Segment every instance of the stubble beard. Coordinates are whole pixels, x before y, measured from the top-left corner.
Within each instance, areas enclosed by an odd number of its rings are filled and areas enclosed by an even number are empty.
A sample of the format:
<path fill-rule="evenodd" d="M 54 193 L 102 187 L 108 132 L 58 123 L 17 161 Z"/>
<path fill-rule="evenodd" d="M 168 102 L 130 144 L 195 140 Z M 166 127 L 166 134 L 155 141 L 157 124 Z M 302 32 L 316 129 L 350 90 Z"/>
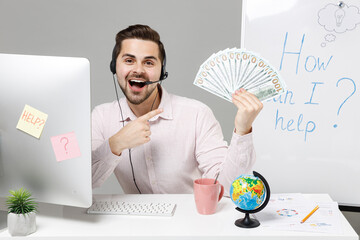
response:
<path fill-rule="evenodd" d="M 145 92 L 132 92 L 128 85 L 129 84 L 128 81 L 131 77 L 141 78 L 145 81 L 149 81 L 147 80 L 149 79 L 142 75 L 136 75 L 132 76 L 127 76 L 125 79 L 125 86 L 122 86 L 120 83 L 119 85 L 122 91 L 126 98 L 131 104 L 138 105 L 142 103 L 150 97 L 153 92 L 156 88 L 156 87 L 152 89 L 149 90 L 149 87 L 145 86 Z M 140 96 L 141 94 L 145 94 L 141 97 Z"/>

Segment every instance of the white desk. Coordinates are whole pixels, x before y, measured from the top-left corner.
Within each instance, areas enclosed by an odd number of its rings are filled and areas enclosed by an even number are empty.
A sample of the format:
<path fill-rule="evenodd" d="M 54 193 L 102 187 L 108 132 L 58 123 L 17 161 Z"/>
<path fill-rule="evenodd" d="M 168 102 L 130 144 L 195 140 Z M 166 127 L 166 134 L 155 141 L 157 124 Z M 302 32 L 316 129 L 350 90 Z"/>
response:
<path fill-rule="evenodd" d="M 177 204 L 174 217 L 119 216 L 121 215 L 89 215 L 85 213 L 86 209 L 45 204 L 40 204 L 39 213 L 37 216 L 37 231 L 25 238 L 22 237 L 16 238 L 11 237 L 6 229 L 0 232 L 0 239 L 40 239 L 42 240 L 55 239 L 131 239 L 135 240 L 142 239 L 202 239 L 210 240 L 219 239 L 223 240 L 230 239 L 249 239 L 253 240 L 264 239 L 274 240 L 285 239 L 303 239 L 359 240 L 358 236 L 341 213 L 341 220 L 343 225 L 344 231 L 343 235 L 333 235 L 305 232 L 294 232 L 266 230 L 261 227 L 250 229 L 243 229 L 235 226 L 233 221 L 245 215 L 235 210 L 235 206 L 229 198 L 223 198 L 218 205 L 217 213 L 212 215 L 200 215 L 196 211 L 193 195 L 181 194 L 179 195 L 111 195 L 110 198 L 126 201 L 135 201 L 171 202 Z M 310 195 L 304 195 L 308 198 L 319 201 L 331 201 L 330 197 L 325 194 L 312 194 Z M 97 199 L 105 196 L 97 195 Z"/>

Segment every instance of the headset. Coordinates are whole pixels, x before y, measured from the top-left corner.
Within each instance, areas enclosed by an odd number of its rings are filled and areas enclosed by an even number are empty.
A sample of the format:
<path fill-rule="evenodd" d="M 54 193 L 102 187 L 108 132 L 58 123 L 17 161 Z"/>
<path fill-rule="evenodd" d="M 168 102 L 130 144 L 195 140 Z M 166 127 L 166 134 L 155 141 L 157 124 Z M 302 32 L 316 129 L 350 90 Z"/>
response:
<path fill-rule="evenodd" d="M 160 79 L 157 81 L 152 82 L 150 81 L 146 82 L 145 85 L 147 85 L 159 82 L 165 80 L 168 76 L 168 72 L 166 70 L 166 54 L 164 49 L 164 58 L 162 63 Z M 110 63 L 110 71 L 114 74 L 112 75 L 116 74 L 116 61 L 117 57 L 116 52 L 116 46 L 115 44 L 112 54 L 112 59 Z"/>
<path fill-rule="evenodd" d="M 112 54 L 112 59 L 110 63 L 110 71 L 112 72 L 113 76 L 114 87 L 115 89 L 117 100 L 121 115 L 122 123 L 123 127 L 125 126 L 124 121 L 124 119 L 121 106 L 119 100 L 119 98 L 117 90 L 115 78 L 116 72 L 116 57 L 117 59 L 116 50 L 116 46 L 115 44 Z M 160 85 L 164 79 L 165 80 L 168 76 L 168 72 L 166 70 L 166 54 L 164 49 L 164 58 L 162 64 L 160 77 L 158 81 L 149 81 L 144 84 L 147 85 L 159 82 L 160 82 Z M 136 182 L 131 156 L 131 149 L 127 149 L 129 150 L 129 160 L 131 167 L 133 179 L 135 186 L 140 194 L 141 194 L 141 192 Z M 150 111 L 151 111 L 156 100 L 158 95 L 158 92 L 152 104 Z"/>

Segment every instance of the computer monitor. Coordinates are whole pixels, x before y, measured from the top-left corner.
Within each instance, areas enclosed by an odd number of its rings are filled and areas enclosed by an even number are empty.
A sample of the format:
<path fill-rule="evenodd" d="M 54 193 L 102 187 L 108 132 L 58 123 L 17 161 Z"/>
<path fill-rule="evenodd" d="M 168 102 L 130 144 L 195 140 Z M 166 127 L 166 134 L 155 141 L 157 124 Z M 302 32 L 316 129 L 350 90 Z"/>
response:
<path fill-rule="evenodd" d="M 10 196 L 9 191 L 24 188 L 31 192 L 33 197 L 39 202 L 82 207 L 89 207 L 92 202 L 91 171 L 91 131 L 90 127 L 91 117 L 90 92 L 90 65 L 88 60 L 84 58 L 40 56 L 9 54 L 0 54 L 0 197 Z M 47 115 L 47 119 L 39 113 L 32 109 L 24 110 L 26 105 L 31 107 Z M 36 132 L 40 127 L 44 127 L 38 139 Z M 17 124 L 21 122 L 26 125 L 26 129 Z"/>

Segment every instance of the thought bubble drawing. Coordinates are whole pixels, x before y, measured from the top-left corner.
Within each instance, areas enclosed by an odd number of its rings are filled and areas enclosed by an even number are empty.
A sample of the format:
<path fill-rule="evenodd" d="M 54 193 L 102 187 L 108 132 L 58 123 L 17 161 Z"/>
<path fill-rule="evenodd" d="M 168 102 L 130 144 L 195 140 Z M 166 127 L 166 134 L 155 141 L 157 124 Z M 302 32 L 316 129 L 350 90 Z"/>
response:
<path fill-rule="evenodd" d="M 328 4 L 318 12 L 318 23 L 325 28 L 326 31 L 340 33 L 344 33 L 348 31 L 354 30 L 360 22 L 360 12 L 358 7 L 354 6 L 349 6 L 343 3 L 338 4 L 340 5 L 332 4 Z"/>
<path fill-rule="evenodd" d="M 327 42 L 331 42 L 335 41 L 336 37 L 334 34 L 327 34 L 324 38 Z"/>

